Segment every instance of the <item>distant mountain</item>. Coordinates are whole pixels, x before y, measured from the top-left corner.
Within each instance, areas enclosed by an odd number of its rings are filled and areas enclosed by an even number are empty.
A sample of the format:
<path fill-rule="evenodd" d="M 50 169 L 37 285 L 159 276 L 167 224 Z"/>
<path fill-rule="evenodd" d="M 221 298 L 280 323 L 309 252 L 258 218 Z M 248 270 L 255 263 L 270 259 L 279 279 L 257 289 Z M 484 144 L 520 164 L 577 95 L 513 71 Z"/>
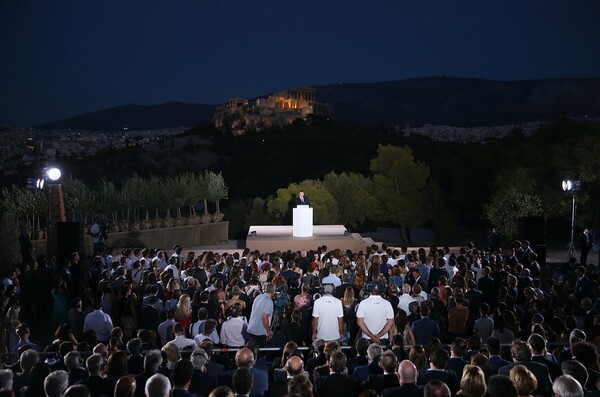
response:
<path fill-rule="evenodd" d="M 568 79 L 513 81 L 493 81 L 489 80 L 442 77 L 427 77 L 380 83 L 342 84 L 317 87 L 317 101 L 331 104 L 336 119 L 364 124 L 405 125 L 419 126 L 426 123 L 459 126 L 479 126 L 502 125 L 532 121 L 550 120 L 563 116 L 577 117 L 581 116 L 600 117 L 600 79 Z"/>
<path fill-rule="evenodd" d="M 193 126 L 203 123 L 211 122 L 215 111 L 215 105 L 189 104 L 177 102 L 170 102 L 164 104 L 147 106 L 139 105 L 126 105 L 84 114 L 73 118 L 47 123 L 36 127 L 42 129 L 84 129 L 113 131 L 122 130 L 126 127 L 132 130 L 141 130 L 159 128 L 167 128 L 185 126 Z"/>
<path fill-rule="evenodd" d="M 419 126 L 427 123 L 457 126 L 482 126 L 514 124 L 529 121 L 545 121 L 564 116 L 575 117 L 600 117 L 600 79 L 567 79 L 512 81 L 495 81 L 479 79 L 440 77 L 426 77 L 396 81 L 375 83 L 339 84 L 314 87 L 317 91 L 317 101 L 332 105 L 334 117 L 338 120 L 363 124 L 382 124 L 388 126 L 403 125 Z M 152 106 L 128 105 L 89 113 L 70 119 L 44 124 L 37 128 L 49 129 L 60 128 L 106 130 L 122 130 L 125 126 L 133 130 L 197 125 L 211 122 L 216 105 L 187 104 L 175 102 Z"/>

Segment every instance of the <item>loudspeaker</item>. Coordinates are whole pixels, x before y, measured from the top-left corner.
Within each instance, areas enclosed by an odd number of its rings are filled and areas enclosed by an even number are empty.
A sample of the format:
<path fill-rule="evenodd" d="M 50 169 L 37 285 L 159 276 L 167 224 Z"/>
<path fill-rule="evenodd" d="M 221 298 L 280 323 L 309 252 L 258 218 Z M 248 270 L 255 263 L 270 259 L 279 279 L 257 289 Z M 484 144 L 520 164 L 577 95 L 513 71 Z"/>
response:
<path fill-rule="evenodd" d="M 58 222 L 56 230 L 57 232 L 57 259 L 62 262 L 70 257 L 71 253 L 76 252 L 80 252 L 83 248 L 83 231 L 79 222 Z"/>
<path fill-rule="evenodd" d="M 518 236 L 519 240 L 528 240 L 531 246 L 538 245 L 546 245 L 546 218 L 541 216 L 537 217 L 523 217 L 518 219 Z"/>

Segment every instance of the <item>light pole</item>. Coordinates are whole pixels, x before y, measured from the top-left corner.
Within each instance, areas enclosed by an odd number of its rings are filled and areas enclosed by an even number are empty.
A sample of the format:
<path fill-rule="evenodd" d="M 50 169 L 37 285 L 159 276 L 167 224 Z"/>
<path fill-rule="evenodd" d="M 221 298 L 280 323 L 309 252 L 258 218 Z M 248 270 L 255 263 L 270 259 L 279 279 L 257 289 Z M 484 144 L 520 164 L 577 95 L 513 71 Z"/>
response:
<path fill-rule="evenodd" d="M 55 167 L 49 167 L 44 170 L 44 174 L 47 180 L 48 196 L 48 212 L 47 233 L 47 237 L 46 241 L 47 245 L 47 254 L 50 260 L 57 252 L 57 233 L 56 226 L 58 222 L 65 222 L 66 218 L 62 188 L 60 181 L 62 175 L 61 170 Z"/>
<path fill-rule="evenodd" d="M 572 193 L 572 202 L 571 225 L 571 237 L 570 241 L 568 245 L 568 259 L 575 258 L 577 255 L 576 250 L 574 245 L 575 231 L 576 205 L 576 192 L 580 189 L 581 185 L 580 181 L 566 179 L 562 181 L 562 187 L 564 192 Z"/>

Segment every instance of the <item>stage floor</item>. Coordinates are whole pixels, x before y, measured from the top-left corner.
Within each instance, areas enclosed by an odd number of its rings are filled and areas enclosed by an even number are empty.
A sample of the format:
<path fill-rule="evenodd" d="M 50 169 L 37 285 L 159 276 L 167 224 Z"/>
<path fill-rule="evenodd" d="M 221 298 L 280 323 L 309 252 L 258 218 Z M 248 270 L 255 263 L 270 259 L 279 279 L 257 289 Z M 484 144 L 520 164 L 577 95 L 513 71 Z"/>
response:
<path fill-rule="evenodd" d="M 245 246 L 251 250 L 259 250 L 260 252 L 309 250 L 316 249 L 325 244 L 329 250 L 338 248 L 344 250 L 351 249 L 354 253 L 363 250 L 374 242 L 370 239 L 364 239 L 357 233 L 348 233 L 346 228 L 342 225 L 317 225 L 313 226 L 313 236 L 309 237 L 293 237 L 292 232 L 293 226 L 289 225 L 281 226 L 250 226 Z"/>

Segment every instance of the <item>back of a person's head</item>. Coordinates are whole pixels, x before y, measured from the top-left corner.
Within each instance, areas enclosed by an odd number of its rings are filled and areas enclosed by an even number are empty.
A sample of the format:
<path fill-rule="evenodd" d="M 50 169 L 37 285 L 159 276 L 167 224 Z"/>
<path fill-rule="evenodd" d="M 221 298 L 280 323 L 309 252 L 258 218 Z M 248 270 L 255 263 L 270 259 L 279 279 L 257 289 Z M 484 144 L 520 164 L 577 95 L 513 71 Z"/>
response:
<path fill-rule="evenodd" d="M 82 384 L 76 384 L 68 387 L 65 392 L 63 396 L 64 397 L 91 397 L 90 391 L 87 386 L 86 386 Z"/>
<path fill-rule="evenodd" d="M 341 373 L 346 367 L 347 360 L 345 355 L 344 353 L 340 351 L 335 351 L 331 356 L 329 360 L 329 364 L 332 371 L 336 373 Z"/>
<path fill-rule="evenodd" d="M 236 364 L 238 368 L 243 367 L 249 367 L 247 368 L 253 367 L 255 358 L 254 359 L 254 354 L 250 349 L 246 348 L 242 349 L 241 349 L 236 353 L 235 360 Z"/>
<path fill-rule="evenodd" d="M 490 397 L 518 397 L 518 392 L 516 384 L 507 376 L 503 375 L 494 375 L 489 378 L 488 384 L 487 391 Z"/>
<path fill-rule="evenodd" d="M 89 373 L 92 374 L 98 374 L 101 370 L 104 363 L 104 359 L 101 354 L 96 353 L 89 356 L 86 360 L 86 367 Z"/>
<path fill-rule="evenodd" d="M 243 367 L 237 369 L 234 373 L 232 379 L 232 386 L 235 393 L 239 395 L 243 395 L 248 394 L 252 388 L 252 384 L 253 378 L 252 369 Z"/>
<path fill-rule="evenodd" d="M 583 364 L 578 361 L 574 360 L 566 360 L 562 362 L 560 366 L 563 374 L 565 375 L 569 375 L 576 379 L 581 385 L 587 384 L 588 379 L 589 375 L 587 369 Z"/>
<path fill-rule="evenodd" d="M 171 385 L 169 379 L 165 376 L 161 374 L 155 374 L 148 379 L 145 386 L 145 397 L 169 397 L 171 390 Z"/>
<path fill-rule="evenodd" d="M 460 337 L 457 337 L 453 339 L 451 346 L 452 352 L 453 350 L 454 355 L 461 357 L 465 354 L 467 346 L 467 344 L 466 340 Z"/>
<path fill-rule="evenodd" d="M 451 397 L 451 392 L 449 388 L 443 381 L 437 380 L 430 380 L 425 386 L 423 392 L 424 397 Z"/>
<path fill-rule="evenodd" d="M 191 379 L 194 373 L 194 369 L 191 361 L 183 359 L 179 359 L 173 366 L 171 373 L 171 377 L 174 387 L 181 387 L 187 384 Z"/>
<path fill-rule="evenodd" d="M 356 342 L 355 346 L 356 348 L 357 354 L 364 356 L 367 354 L 367 350 L 370 344 L 369 340 L 365 338 L 361 337 L 359 337 Z"/>
<path fill-rule="evenodd" d="M 162 355 L 160 351 L 156 349 L 146 353 L 144 357 L 144 361 L 143 365 L 144 373 L 156 373 L 158 370 L 162 362 Z"/>
<path fill-rule="evenodd" d="M 487 340 L 487 345 L 490 355 L 499 355 L 501 348 L 501 344 L 499 339 L 495 337 L 489 337 Z"/>
<path fill-rule="evenodd" d="M 19 363 L 22 371 L 26 373 L 29 372 L 34 365 L 39 362 L 39 356 L 38 352 L 33 349 L 28 349 L 20 355 L 19 359 Z"/>
<path fill-rule="evenodd" d="M 11 369 L 0 369 L 0 391 L 8 390 L 12 390 L 13 386 L 13 381 L 14 375 Z"/>
<path fill-rule="evenodd" d="M 528 368 L 523 365 L 516 365 L 510 369 L 509 375 L 510 379 L 514 381 L 517 387 L 518 393 L 521 396 L 531 395 L 538 387 L 538 383 L 536 378 L 533 374 Z"/>
<path fill-rule="evenodd" d="M 443 369 L 445 368 L 447 364 L 449 359 L 449 355 L 448 351 L 443 348 L 435 348 L 431 354 L 430 360 L 431 364 L 435 366 L 438 369 Z"/>
<path fill-rule="evenodd" d="M 198 348 L 192 352 L 190 359 L 195 369 L 203 371 L 205 368 L 208 361 L 208 355 L 204 349 Z"/>
<path fill-rule="evenodd" d="M 45 378 L 44 383 L 44 390 L 46 394 L 46 397 L 62 397 L 64 393 L 68 386 L 68 372 L 61 370 L 57 370 L 52 372 Z"/>
<path fill-rule="evenodd" d="M 460 382 L 460 386 L 462 394 L 467 397 L 482 397 L 486 394 L 487 390 L 487 386 L 483 372 L 480 368 L 475 365 L 467 364 L 463 370 L 462 378 Z"/>
<path fill-rule="evenodd" d="M 397 358 L 395 354 L 391 351 L 387 351 L 382 354 L 382 355 L 379 361 L 379 364 L 381 368 L 386 372 L 384 373 L 394 373 L 396 369 L 397 365 Z"/>
<path fill-rule="evenodd" d="M 142 343 L 141 339 L 137 338 L 131 338 L 127 343 L 127 350 L 132 354 L 141 354 L 142 350 Z"/>
<path fill-rule="evenodd" d="M 370 344 L 367 350 L 367 353 L 368 359 L 371 363 L 372 362 L 379 359 L 381 356 L 383 352 L 383 350 L 380 345 L 373 343 L 374 344 Z"/>
<path fill-rule="evenodd" d="M 225 386 L 218 386 L 211 391 L 208 397 L 234 397 L 234 392 L 229 387 Z"/>
<path fill-rule="evenodd" d="M 554 380 L 552 387 L 552 391 L 555 393 L 556 397 L 583 397 L 584 393 L 582 385 L 574 378 L 569 375 L 562 375 Z"/>
<path fill-rule="evenodd" d="M 530 346 L 525 342 L 520 340 L 516 340 L 512 342 L 511 350 L 511 354 L 514 359 L 518 361 L 529 361 L 532 356 L 532 351 Z"/>
<path fill-rule="evenodd" d="M 296 375 L 289 381 L 288 386 L 288 395 L 292 395 L 300 397 L 313 397 L 313 385 L 307 377 L 303 375 Z"/>

